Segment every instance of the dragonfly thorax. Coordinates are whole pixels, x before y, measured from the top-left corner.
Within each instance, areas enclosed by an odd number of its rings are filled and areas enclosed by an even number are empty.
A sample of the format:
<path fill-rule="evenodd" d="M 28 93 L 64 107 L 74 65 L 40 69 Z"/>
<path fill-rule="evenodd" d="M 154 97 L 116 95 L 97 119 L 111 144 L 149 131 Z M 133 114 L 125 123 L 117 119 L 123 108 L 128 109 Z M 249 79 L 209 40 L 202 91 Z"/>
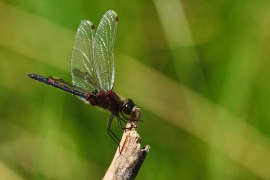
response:
<path fill-rule="evenodd" d="M 131 99 L 127 99 L 124 103 L 121 99 L 116 93 L 111 90 L 107 91 L 108 92 L 103 91 L 99 91 L 99 92 L 95 90 L 87 95 L 86 100 L 87 101 L 88 101 L 90 105 L 94 106 L 98 106 L 104 109 L 106 109 L 110 111 L 117 116 L 122 112 L 127 115 L 130 115 L 135 106 L 135 105 Z"/>

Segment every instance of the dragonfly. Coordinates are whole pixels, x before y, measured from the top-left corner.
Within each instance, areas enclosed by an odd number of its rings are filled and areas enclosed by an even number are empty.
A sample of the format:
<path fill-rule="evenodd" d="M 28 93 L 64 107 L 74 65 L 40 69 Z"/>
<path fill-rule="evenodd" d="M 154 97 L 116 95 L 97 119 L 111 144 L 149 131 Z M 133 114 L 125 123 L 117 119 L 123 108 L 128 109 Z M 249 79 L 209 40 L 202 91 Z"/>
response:
<path fill-rule="evenodd" d="M 71 67 L 72 83 L 67 82 L 63 79 L 50 76 L 47 77 L 36 74 L 28 73 L 28 76 L 33 79 L 64 91 L 76 96 L 85 102 L 93 106 L 97 106 L 111 112 L 107 127 L 107 132 L 112 139 L 118 144 L 120 141 L 118 137 L 111 131 L 111 125 L 114 118 L 116 116 L 120 129 L 127 129 L 122 126 L 121 120 L 125 122 L 131 120 L 126 116 L 129 115 L 135 110 L 136 106 L 134 102 L 130 99 L 121 99 L 113 90 L 115 77 L 114 58 L 114 48 L 118 23 L 119 19 L 117 13 L 109 9 L 103 16 L 96 31 L 93 23 L 87 20 L 83 20 L 78 27 L 72 52 L 71 61 Z"/>

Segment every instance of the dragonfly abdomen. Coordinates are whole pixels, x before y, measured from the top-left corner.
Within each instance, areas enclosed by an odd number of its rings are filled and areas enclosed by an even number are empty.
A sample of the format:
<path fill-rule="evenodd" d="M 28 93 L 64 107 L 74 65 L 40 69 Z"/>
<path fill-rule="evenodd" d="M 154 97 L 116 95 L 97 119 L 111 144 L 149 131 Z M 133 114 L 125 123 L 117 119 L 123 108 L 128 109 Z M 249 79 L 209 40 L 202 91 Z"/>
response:
<path fill-rule="evenodd" d="M 70 93 L 84 99 L 86 99 L 87 95 L 86 97 L 87 94 L 83 92 L 78 91 L 70 88 L 64 85 L 59 82 L 55 81 L 54 79 L 42 76 L 35 74 L 28 73 L 27 75 L 31 78 L 38 81 L 57 88 L 69 93 Z"/>

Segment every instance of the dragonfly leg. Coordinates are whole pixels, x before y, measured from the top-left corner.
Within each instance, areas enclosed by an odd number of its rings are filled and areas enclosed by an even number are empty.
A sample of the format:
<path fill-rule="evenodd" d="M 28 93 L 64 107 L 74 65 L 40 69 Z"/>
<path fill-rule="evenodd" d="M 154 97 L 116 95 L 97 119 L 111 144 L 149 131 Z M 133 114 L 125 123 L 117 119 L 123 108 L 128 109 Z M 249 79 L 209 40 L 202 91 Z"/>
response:
<path fill-rule="evenodd" d="M 123 130 L 127 129 L 131 129 L 134 127 L 124 128 L 122 125 L 121 120 L 125 122 L 126 124 L 128 120 L 128 122 L 132 119 L 130 119 L 122 114 L 122 116 L 126 119 L 124 119 L 119 116 L 117 118 L 119 127 Z M 141 120 L 131 120 L 134 121 L 143 121 Z"/>
<path fill-rule="evenodd" d="M 107 128 L 107 132 L 109 135 L 118 146 L 119 146 L 119 142 L 120 142 L 119 138 L 111 131 L 111 124 L 113 119 L 115 115 L 112 113 L 109 120 Z"/>
<path fill-rule="evenodd" d="M 131 119 L 125 116 L 123 112 L 120 112 L 122 116 L 125 120 L 129 122 Z M 124 120 L 123 119 L 123 121 L 124 121 Z"/>
<path fill-rule="evenodd" d="M 127 123 L 127 120 L 124 119 L 119 116 L 120 120 L 126 123 Z"/>
<path fill-rule="evenodd" d="M 119 127 L 123 130 L 128 129 L 130 128 L 123 128 L 121 121 L 121 120 L 127 123 L 128 122 L 124 119 L 122 119 L 119 115 L 117 118 Z"/>
<path fill-rule="evenodd" d="M 121 118 L 125 122 L 125 120 L 127 120 L 129 122 L 129 121 L 142 121 L 143 122 L 143 120 L 132 120 L 126 116 L 125 116 L 123 112 L 121 112 L 122 117 L 124 117 L 124 119 Z M 126 119 L 124 120 L 124 119 Z"/>

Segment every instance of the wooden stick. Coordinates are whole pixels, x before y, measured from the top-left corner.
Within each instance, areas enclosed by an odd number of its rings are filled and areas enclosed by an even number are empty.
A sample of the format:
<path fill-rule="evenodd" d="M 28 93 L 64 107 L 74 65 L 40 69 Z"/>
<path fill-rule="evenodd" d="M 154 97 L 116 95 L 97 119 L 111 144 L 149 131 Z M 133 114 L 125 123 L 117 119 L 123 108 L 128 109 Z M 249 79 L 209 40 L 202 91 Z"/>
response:
<path fill-rule="evenodd" d="M 129 128 L 124 131 L 120 144 L 120 147 L 118 147 L 113 160 L 104 177 L 103 180 L 131 180 L 135 179 L 140 168 L 145 159 L 148 152 L 149 152 L 150 146 L 146 146 L 141 149 L 141 144 L 140 146 L 141 139 L 139 135 L 136 130 L 137 130 L 139 120 L 141 116 L 141 110 L 137 107 L 133 112 L 130 117 L 131 121 L 127 123 L 126 128 Z"/>

